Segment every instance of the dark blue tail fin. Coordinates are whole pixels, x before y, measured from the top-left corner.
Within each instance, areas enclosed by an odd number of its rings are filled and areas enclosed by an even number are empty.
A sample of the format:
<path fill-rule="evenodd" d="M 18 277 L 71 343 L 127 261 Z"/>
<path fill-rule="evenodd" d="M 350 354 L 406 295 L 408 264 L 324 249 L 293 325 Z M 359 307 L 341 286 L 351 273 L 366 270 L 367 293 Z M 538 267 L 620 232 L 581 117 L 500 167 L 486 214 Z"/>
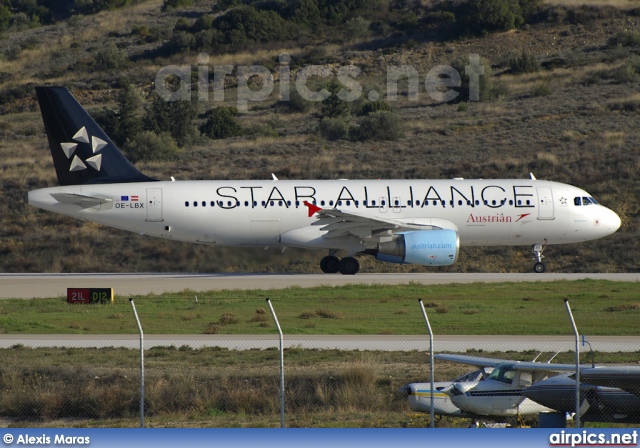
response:
<path fill-rule="evenodd" d="M 155 181 L 137 170 L 126 158 L 104 132 L 65 87 L 35 87 L 58 179 L 60 185 L 78 185 L 96 183 L 125 183 Z"/>

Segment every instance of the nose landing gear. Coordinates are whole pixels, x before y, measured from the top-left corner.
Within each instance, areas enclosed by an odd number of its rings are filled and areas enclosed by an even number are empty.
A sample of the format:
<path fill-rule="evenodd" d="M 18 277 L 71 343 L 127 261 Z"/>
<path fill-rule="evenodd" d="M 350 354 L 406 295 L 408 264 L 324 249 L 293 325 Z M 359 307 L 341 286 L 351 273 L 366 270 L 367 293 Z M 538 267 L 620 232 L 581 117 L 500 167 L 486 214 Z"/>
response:
<path fill-rule="evenodd" d="M 546 265 L 542 261 L 543 256 L 542 253 L 544 249 L 544 244 L 547 244 L 545 239 L 545 243 L 542 244 L 538 243 L 533 245 L 532 250 L 533 255 L 535 260 L 537 260 L 533 268 L 534 272 L 539 273 L 544 273 L 546 270 Z"/>

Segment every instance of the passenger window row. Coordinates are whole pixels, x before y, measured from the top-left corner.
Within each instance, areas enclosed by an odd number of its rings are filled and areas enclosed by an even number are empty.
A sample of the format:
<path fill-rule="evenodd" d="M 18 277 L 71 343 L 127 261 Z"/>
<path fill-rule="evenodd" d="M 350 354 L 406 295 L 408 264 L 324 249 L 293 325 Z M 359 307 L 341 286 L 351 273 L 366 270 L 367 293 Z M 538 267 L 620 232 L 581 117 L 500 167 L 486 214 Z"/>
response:
<path fill-rule="evenodd" d="M 222 207 L 239 207 L 243 205 L 248 208 L 252 204 L 248 201 L 241 202 L 237 201 L 220 201 L 200 201 L 185 201 L 185 207 L 206 207 L 208 206 L 213 207 L 217 206 Z M 433 200 L 427 200 L 422 202 L 416 199 L 415 206 L 429 206 L 430 202 L 433 206 L 440 205 L 445 206 L 447 201 Z M 458 200 L 456 205 L 478 206 L 481 204 L 481 200 L 475 200 L 475 202 Z M 344 201 L 340 200 L 335 203 L 338 207 L 344 205 L 349 206 L 353 203 L 356 207 L 360 206 L 359 201 Z M 504 205 L 508 201 L 505 199 L 499 201 L 494 200 L 490 201 L 484 200 L 483 205 Z M 268 202 L 268 206 L 285 206 L 285 201 L 281 200 L 277 201 L 272 200 Z M 326 201 L 321 199 L 320 206 L 334 206 L 334 200 Z M 597 204 L 594 198 L 581 198 L 585 205 L 592 203 Z M 374 207 L 377 205 L 376 199 L 369 202 L 365 200 L 362 205 L 366 206 L 369 204 Z M 518 200 L 516 205 L 520 206 L 524 204 L 531 205 L 531 200 L 524 201 Z M 400 201 L 396 199 L 393 203 L 393 207 L 400 207 Z M 575 205 L 581 205 L 580 197 L 575 197 Z M 388 204 L 384 200 L 379 202 L 381 207 L 385 207 Z M 253 201 L 252 207 L 259 207 L 258 201 Z M 267 207 L 267 201 L 261 201 L 260 206 Z M 292 206 L 292 201 L 286 201 L 286 206 L 288 207 Z M 295 206 L 300 207 L 301 201 L 295 201 Z M 509 199 L 508 204 L 514 206 L 514 201 Z M 411 206 L 413 201 L 407 200 L 407 206 Z M 454 206 L 454 201 L 449 201 L 450 206 Z M 314 200 L 312 204 L 317 205 L 317 201 Z M 593 202 L 585 202 L 590 200 Z"/>

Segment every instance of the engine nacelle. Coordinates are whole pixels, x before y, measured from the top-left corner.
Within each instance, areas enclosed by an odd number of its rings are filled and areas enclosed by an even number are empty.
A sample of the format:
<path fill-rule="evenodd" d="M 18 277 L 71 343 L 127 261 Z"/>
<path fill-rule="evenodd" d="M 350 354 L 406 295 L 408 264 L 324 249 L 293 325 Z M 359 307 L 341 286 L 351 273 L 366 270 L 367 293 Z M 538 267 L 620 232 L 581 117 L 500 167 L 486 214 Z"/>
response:
<path fill-rule="evenodd" d="M 377 260 L 395 263 L 416 264 L 428 266 L 444 266 L 451 265 L 456 262 L 459 251 L 459 238 L 457 232 L 453 230 L 441 229 L 443 230 L 423 230 L 403 232 L 398 235 L 398 238 L 393 241 L 378 244 L 378 250 L 376 256 Z"/>

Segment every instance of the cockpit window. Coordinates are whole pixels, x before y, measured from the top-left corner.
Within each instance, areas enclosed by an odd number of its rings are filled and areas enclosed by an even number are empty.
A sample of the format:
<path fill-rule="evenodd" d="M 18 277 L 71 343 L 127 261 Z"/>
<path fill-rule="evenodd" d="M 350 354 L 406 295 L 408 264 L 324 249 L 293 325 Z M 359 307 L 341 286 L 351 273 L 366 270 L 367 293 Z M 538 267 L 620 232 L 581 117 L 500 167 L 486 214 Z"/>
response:
<path fill-rule="evenodd" d="M 577 206 L 581 206 L 582 204 L 581 197 L 575 197 L 574 200 L 574 204 Z"/>
<path fill-rule="evenodd" d="M 589 201 L 590 200 L 592 204 L 596 204 L 596 205 L 600 204 L 592 197 L 589 197 Z"/>
<path fill-rule="evenodd" d="M 507 384 L 511 384 L 513 380 L 515 375 L 515 371 L 511 367 L 506 365 L 497 366 L 489 376 L 488 379 L 498 381 Z"/>
<path fill-rule="evenodd" d="M 585 197 L 582 198 L 583 205 L 591 205 L 592 203 L 590 199 L 591 198 Z"/>

